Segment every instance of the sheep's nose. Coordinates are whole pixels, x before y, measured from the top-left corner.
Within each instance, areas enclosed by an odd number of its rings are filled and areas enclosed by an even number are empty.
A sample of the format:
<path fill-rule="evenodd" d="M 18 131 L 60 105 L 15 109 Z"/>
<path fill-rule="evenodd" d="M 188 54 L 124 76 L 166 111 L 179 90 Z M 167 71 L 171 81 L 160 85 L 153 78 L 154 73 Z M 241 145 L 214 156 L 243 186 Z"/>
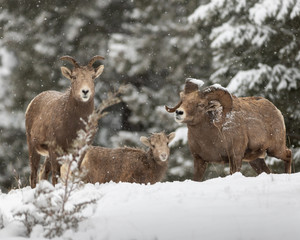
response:
<path fill-rule="evenodd" d="M 166 160 L 167 158 L 167 154 L 166 153 L 162 153 L 160 156 L 161 160 Z"/>
<path fill-rule="evenodd" d="M 83 88 L 82 93 L 85 95 L 87 95 L 89 91 L 90 90 L 84 90 Z"/>
<path fill-rule="evenodd" d="M 184 112 L 181 110 L 176 110 L 176 115 L 183 115 Z"/>

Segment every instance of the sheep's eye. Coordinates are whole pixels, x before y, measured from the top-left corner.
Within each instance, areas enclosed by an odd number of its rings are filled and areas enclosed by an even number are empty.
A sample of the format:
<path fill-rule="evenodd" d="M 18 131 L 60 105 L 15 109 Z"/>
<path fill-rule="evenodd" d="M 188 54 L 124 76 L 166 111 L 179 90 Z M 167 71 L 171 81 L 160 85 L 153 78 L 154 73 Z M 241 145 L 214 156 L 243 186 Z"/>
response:
<path fill-rule="evenodd" d="M 76 80 L 76 76 L 72 76 L 72 80 Z"/>

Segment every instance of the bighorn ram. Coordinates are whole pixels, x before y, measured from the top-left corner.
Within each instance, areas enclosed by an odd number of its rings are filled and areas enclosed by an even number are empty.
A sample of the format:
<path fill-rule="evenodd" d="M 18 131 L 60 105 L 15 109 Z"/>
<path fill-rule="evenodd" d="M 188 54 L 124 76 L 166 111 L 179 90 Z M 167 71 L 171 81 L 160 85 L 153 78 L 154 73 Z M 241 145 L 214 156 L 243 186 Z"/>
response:
<path fill-rule="evenodd" d="M 77 137 L 77 131 L 84 127 L 82 120 L 87 121 L 88 116 L 94 111 L 94 79 L 100 76 L 104 68 L 103 64 L 93 69 L 93 63 L 97 60 L 103 60 L 104 58 L 100 56 L 94 56 L 86 66 L 80 66 L 71 56 L 64 56 L 59 59 L 71 62 L 75 67 L 71 70 L 65 67 L 61 67 L 62 74 L 71 81 L 71 87 L 63 93 L 55 91 L 46 91 L 41 93 L 32 100 L 28 106 L 26 112 L 26 127 L 27 141 L 29 152 L 29 156 L 31 171 L 30 179 L 32 188 L 36 187 L 37 179 L 37 171 L 39 167 L 40 155 L 49 157 L 45 161 L 49 161 L 51 165 L 52 175 L 52 183 L 56 185 L 57 181 L 56 175 L 60 173 L 60 167 L 57 159 L 58 155 L 58 148 L 66 153 L 72 145 L 72 141 Z"/>
<path fill-rule="evenodd" d="M 248 161 L 257 173 L 265 172 L 271 173 L 264 161 L 265 153 L 273 157 L 279 158 L 285 162 L 285 173 L 291 173 L 291 152 L 286 146 L 286 136 L 284 120 L 281 113 L 271 102 L 264 98 L 260 97 L 236 97 L 232 95 L 224 88 L 217 84 L 213 85 L 202 90 L 199 89 L 203 85 L 203 81 L 187 78 L 184 91 L 180 93 L 180 101 L 173 109 L 166 106 L 166 110 L 170 113 L 175 112 L 175 120 L 179 123 L 186 123 L 188 128 L 188 139 L 189 147 L 194 159 L 194 179 L 201 182 L 208 162 L 229 162 L 231 174 L 241 170 L 242 160 Z"/>
<path fill-rule="evenodd" d="M 111 181 L 120 182 L 153 183 L 161 181 L 165 174 L 166 173 L 169 155 L 170 149 L 169 151 L 168 143 L 175 137 L 175 133 L 171 133 L 167 136 L 164 132 L 160 133 L 155 133 L 148 138 L 146 137 L 141 137 L 140 140 L 143 144 L 149 147 L 149 150 L 146 152 L 140 149 L 126 147 L 113 149 L 105 148 L 103 147 L 91 146 L 88 150 L 81 164 L 80 168 L 87 171 L 86 177 L 84 181 L 92 183 L 97 183 L 95 182 L 103 183 Z M 61 170 L 61 175 L 64 179 L 67 173 L 67 166 L 62 165 Z"/>

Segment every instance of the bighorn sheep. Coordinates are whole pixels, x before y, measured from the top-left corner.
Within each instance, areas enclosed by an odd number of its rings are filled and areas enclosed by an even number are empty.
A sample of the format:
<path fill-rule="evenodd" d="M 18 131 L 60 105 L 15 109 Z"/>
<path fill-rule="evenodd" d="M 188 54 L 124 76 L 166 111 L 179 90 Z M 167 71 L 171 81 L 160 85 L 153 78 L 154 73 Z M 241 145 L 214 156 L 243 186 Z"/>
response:
<path fill-rule="evenodd" d="M 37 179 L 37 171 L 39 167 L 40 155 L 49 157 L 45 161 L 49 161 L 51 165 L 52 175 L 52 183 L 56 185 L 57 181 L 56 175 L 60 173 L 60 167 L 57 158 L 59 156 L 58 149 L 67 152 L 72 145 L 72 141 L 77 137 L 77 131 L 84 127 L 82 120 L 87 121 L 88 116 L 94 111 L 94 80 L 102 74 L 104 67 L 103 65 L 93 69 L 93 63 L 97 60 L 103 60 L 104 58 L 100 56 L 94 56 L 86 66 L 80 66 L 71 56 L 64 56 L 59 59 L 71 62 L 75 67 L 71 70 L 66 67 L 61 67 L 62 74 L 71 81 L 71 87 L 63 93 L 55 91 L 46 91 L 41 93 L 32 100 L 28 106 L 26 112 L 26 127 L 27 141 L 29 152 L 29 156 L 31 171 L 30 179 L 32 188 L 36 187 Z"/>
<path fill-rule="evenodd" d="M 96 183 L 96 182 L 103 183 L 111 181 L 118 182 L 124 182 L 149 183 L 153 184 L 154 183 L 162 180 L 166 172 L 170 149 L 169 151 L 168 143 L 172 141 L 175 136 L 175 132 L 168 135 L 162 132 L 163 133 L 155 133 L 148 138 L 143 136 L 139 139 L 143 144 L 149 147 L 149 150 L 146 152 L 140 149 L 126 147 L 113 149 L 95 146 L 92 146 L 88 149 L 80 167 L 81 169 L 85 169 L 87 172 L 86 176 L 84 180 L 85 182 Z M 65 178 L 67 173 L 67 166 L 62 164 L 61 173 L 62 178 Z"/>
<path fill-rule="evenodd" d="M 208 87 L 202 90 L 200 88 L 204 82 L 193 79 L 187 79 L 184 91 L 180 93 L 180 101 L 173 109 L 166 106 L 166 110 L 170 113 L 175 112 L 175 120 L 179 123 L 186 123 L 188 128 L 188 142 L 191 153 L 194 159 L 194 179 L 201 182 L 208 162 L 229 162 L 231 174 L 240 170 L 243 160 L 248 161 L 257 173 L 265 172 L 270 173 L 269 169 L 265 163 L 264 158 L 266 153 L 270 156 L 278 158 L 285 162 L 285 172 L 290 174 L 292 157 L 291 152 L 286 146 L 286 136 L 284 120 L 281 113 L 271 102 L 264 98 L 260 97 L 236 97 L 232 95 L 224 88 L 217 84 Z"/>

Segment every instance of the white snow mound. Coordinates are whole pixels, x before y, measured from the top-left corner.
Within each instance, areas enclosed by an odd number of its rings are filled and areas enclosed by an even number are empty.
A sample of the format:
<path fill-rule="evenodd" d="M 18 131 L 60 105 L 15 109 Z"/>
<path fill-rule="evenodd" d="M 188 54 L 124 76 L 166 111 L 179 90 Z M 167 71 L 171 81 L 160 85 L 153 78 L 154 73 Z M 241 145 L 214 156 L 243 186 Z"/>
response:
<path fill-rule="evenodd" d="M 270 175 L 262 174 L 257 177 L 245 177 L 239 173 L 230 176 L 210 180 L 203 182 L 196 182 L 189 180 L 182 182 L 173 182 L 159 183 L 152 185 L 145 185 L 125 183 L 87 184 L 81 189 L 76 192 L 72 199 L 102 196 L 98 202 L 95 213 L 86 220 L 80 223 L 78 231 L 69 230 L 60 238 L 53 239 L 71 239 L 75 240 L 90 239 L 158 239 L 163 240 L 186 239 L 192 240 L 207 239 L 213 240 L 226 239 L 230 240 L 235 239 L 251 240 L 268 239 L 276 240 L 287 239 L 299 239 L 300 233 L 299 223 L 300 219 L 300 173 L 292 174 Z M 7 194 L 0 193 L 0 214 L 4 220 L 4 227 L 0 232 L 0 239 L 26 239 L 22 232 L 22 227 L 13 220 L 12 214 L 16 208 L 22 207 L 22 199 L 30 196 L 33 190 L 28 187 L 23 189 L 11 191 Z M 36 228 L 32 238 L 37 239 L 45 239 L 38 233 L 43 228 Z"/>

